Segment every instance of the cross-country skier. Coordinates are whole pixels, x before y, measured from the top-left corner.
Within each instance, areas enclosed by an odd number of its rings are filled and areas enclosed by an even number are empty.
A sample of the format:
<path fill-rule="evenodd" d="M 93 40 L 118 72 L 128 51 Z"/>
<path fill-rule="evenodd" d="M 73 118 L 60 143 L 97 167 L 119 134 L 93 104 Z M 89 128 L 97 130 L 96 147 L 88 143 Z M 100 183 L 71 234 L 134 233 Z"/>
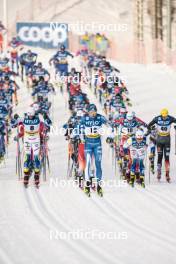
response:
<path fill-rule="evenodd" d="M 14 67 L 16 64 L 16 71 L 18 75 L 19 71 L 19 50 L 20 52 L 23 48 L 22 44 L 18 39 L 17 37 L 13 37 L 11 41 L 9 42 L 8 47 L 9 50 L 8 51 L 10 54 L 11 67 L 12 71 L 14 71 Z"/>
<path fill-rule="evenodd" d="M 157 166 L 157 179 L 160 180 L 161 178 L 161 172 L 163 156 L 164 154 L 165 162 L 166 178 L 167 182 L 170 182 L 170 174 L 169 176 L 170 163 L 169 159 L 170 153 L 170 144 L 171 146 L 170 132 L 172 123 L 176 123 L 176 118 L 173 118 L 175 117 L 169 115 L 168 109 L 162 109 L 160 115 L 154 118 L 148 125 L 149 132 L 154 125 L 156 126 L 157 136 L 156 140 L 158 157 Z"/>
<path fill-rule="evenodd" d="M 26 188 L 28 186 L 29 178 L 33 170 L 34 172 L 34 178 L 36 187 L 40 186 L 39 185 L 40 169 L 40 149 L 44 139 L 45 135 L 45 128 L 44 123 L 40 120 L 38 115 L 36 115 L 34 110 L 33 107 L 30 107 L 24 117 L 24 119 L 19 121 L 18 128 L 18 134 L 15 140 L 19 138 L 23 137 L 24 145 L 24 156 L 25 154 L 24 163 L 24 184 Z"/>
<path fill-rule="evenodd" d="M 32 69 L 32 68 L 36 62 L 38 56 L 37 53 L 35 53 L 30 50 L 29 50 L 26 52 L 21 54 L 19 60 L 22 68 L 21 69 L 22 81 L 23 79 L 23 69 L 25 69 L 25 73 L 26 79 L 29 73 L 29 70 Z"/>
<path fill-rule="evenodd" d="M 145 187 L 144 176 L 145 178 L 145 172 L 144 161 L 146 153 L 147 146 L 146 139 L 142 130 L 137 130 L 135 134 L 135 136 L 133 136 L 127 140 L 127 141 L 124 145 L 124 151 L 127 156 L 129 154 L 131 159 L 132 161 L 130 177 L 130 182 L 131 186 L 134 186 L 134 184 L 136 173 L 137 167 L 138 165 L 140 183 L 141 183 L 142 186 Z M 129 148 L 130 152 L 130 154 L 128 151 Z"/>
<path fill-rule="evenodd" d="M 29 75 L 32 81 L 32 86 L 34 87 L 38 84 L 41 79 L 41 77 L 45 80 L 46 84 L 50 79 L 50 74 L 43 66 L 41 62 L 40 62 L 36 65 L 30 70 Z"/>
<path fill-rule="evenodd" d="M 84 190 L 87 195 L 90 196 L 90 179 L 91 175 L 90 175 L 92 159 L 94 156 L 96 170 L 97 186 L 97 191 L 100 196 L 103 194 L 101 185 L 102 175 L 102 170 L 101 166 L 102 154 L 101 135 L 100 130 L 103 124 L 107 124 L 108 123 L 107 119 L 103 116 L 97 113 L 97 108 L 94 104 L 90 104 L 88 108 L 88 114 L 83 117 L 80 123 L 80 129 L 84 131 L 84 139 L 81 134 L 82 139 L 85 143 L 85 152 L 86 160 L 85 177 L 86 185 Z"/>
<path fill-rule="evenodd" d="M 59 51 L 57 51 L 57 52 L 49 61 L 50 66 L 52 62 L 53 61 L 56 72 L 56 76 L 59 72 L 60 76 L 67 76 L 68 74 L 68 62 L 67 58 L 70 56 L 71 58 L 75 57 L 68 51 L 67 51 L 64 45 L 61 45 Z"/>

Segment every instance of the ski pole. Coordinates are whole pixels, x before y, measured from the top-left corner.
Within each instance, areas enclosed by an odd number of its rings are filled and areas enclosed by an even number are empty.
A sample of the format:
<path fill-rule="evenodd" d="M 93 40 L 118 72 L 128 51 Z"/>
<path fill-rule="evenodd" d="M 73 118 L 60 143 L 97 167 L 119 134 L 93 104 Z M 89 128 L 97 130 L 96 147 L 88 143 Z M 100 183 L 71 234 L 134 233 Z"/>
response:
<path fill-rule="evenodd" d="M 112 147 L 112 168 L 114 164 L 114 149 Z"/>
<path fill-rule="evenodd" d="M 176 126 L 174 126 L 175 132 L 175 156 L 176 154 Z"/>
<path fill-rule="evenodd" d="M 150 174 L 151 176 L 150 171 L 151 173 L 150 169 L 151 165 L 151 161 L 149 159 L 149 186 L 150 184 Z"/>
<path fill-rule="evenodd" d="M 18 149 L 19 151 L 18 143 L 18 139 L 17 137 L 16 146 L 16 176 L 18 172 Z M 18 127 L 17 129 L 17 134 L 18 132 Z M 15 141 L 15 138 L 14 139 Z"/>
<path fill-rule="evenodd" d="M 43 180 L 46 181 L 46 155 L 44 154 L 43 167 Z"/>
<path fill-rule="evenodd" d="M 22 167 L 21 162 L 22 164 L 21 159 L 21 151 L 19 139 L 18 134 L 19 136 L 19 127 L 17 127 L 17 166 L 18 180 L 22 179 Z"/>
<path fill-rule="evenodd" d="M 22 164 L 21 153 L 22 153 L 21 150 L 20 143 L 18 140 L 19 148 L 19 167 L 20 179 L 22 179 Z"/>
<path fill-rule="evenodd" d="M 147 153 L 145 155 L 144 165 L 144 169 L 146 170 L 147 160 Z M 144 172 L 144 183 L 146 183 L 145 177 L 145 170 Z M 149 174 L 149 185 L 150 183 L 150 173 Z M 146 150 L 147 151 L 147 147 Z M 150 171 L 150 169 L 148 170 Z"/>
<path fill-rule="evenodd" d="M 115 168 L 115 177 L 117 173 L 117 162 L 115 149 L 114 147 L 114 152 L 115 152 L 114 156 Z"/>
<path fill-rule="evenodd" d="M 68 158 L 67 171 L 67 180 L 69 178 L 69 174 L 70 166 L 70 153 L 68 154 Z"/>

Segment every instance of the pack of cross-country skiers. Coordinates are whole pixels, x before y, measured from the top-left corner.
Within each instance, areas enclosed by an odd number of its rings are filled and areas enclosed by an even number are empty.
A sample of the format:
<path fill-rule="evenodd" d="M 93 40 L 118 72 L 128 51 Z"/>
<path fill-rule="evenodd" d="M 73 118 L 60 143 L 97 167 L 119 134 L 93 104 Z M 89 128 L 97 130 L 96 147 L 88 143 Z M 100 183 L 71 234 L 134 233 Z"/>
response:
<path fill-rule="evenodd" d="M 157 173 L 157 179 L 160 180 L 162 175 L 162 164 L 164 159 L 165 165 L 165 175 L 167 183 L 171 181 L 169 172 L 170 164 L 169 160 L 171 143 L 170 140 L 170 132 L 172 123 L 176 123 L 176 119 L 169 115 L 168 109 L 162 109 L 160 114 L 157 116 L 148 124 L 138 118 L 131 109 L 132 104 L 128 96 L 128 90 L 124 81 L 119 78 L 119 70 L 114 67 L 107 61 L 106 57 L 88 50 L 86 47 L 82 47 L 75 56 L 67 50 L 64 45 L 60 45 L 58 50 L 49 61 L 49 64 L 54 66 L 55 72 L 55 84 L 57 84 L 57 75 L 65 77 L 64 89 L 68 94 L 69 110 L 71 114 L 70 118 L 63 126 L 65 129 L 65 137 L 68 142 L 69 176 L 73 176 L 80 188 L 82 188 L 89 197 L 91 189 L 95 189 L 100 196 L 103 196 L 102 184 L 102 144 L 101 139 L 102 135 L 102 131 L 105 131 L 106 141 L 114 151 L 115 155 L 115 161 L 119 166 L 119 173 L 122 179 L 126 180 L 132 187 L 136 182 L 145 188 L 145 167 L 147 153 L 149 158 L 150 167 L 149 169 L 151 173 Z M 17 160 L 18 168 L 17 173 L 19 173 L 19 155 L 23 154 L 19 150 L 23 145 L 24 160 L 22 167 L 22 176 L 25 188 L 27 187 L 31 176 L 34 175 L 35 185 L 39 187 L 41 175 L 45 167 L 44 160 L 49 163 L 47 146 L 50 136 L 50 128 L 52 124 L 51 115 L 51 110 L 52 104 L 49 99 L 49 94 L 55 95 L 56 89 L 51 82 L 50 73 L 43 66 L 41 62 L 37 62 L 38 54 L 29 50 L 25 52 L 22 44 L 17 38 L 13 38 L 9 44 L 7 52 L 0 55 L 0 160 L 3 161 L 7 152 L 9 142 L 9 138 L 12 128 L 16 129 L 16 135 L 14 139 L 17 143 Z M 31 91 L 31 96 L 33 102 L 21 117 L 13 111 L 18 103 L 19 77 Z M 104 112 L 104 115 L 98 114 L 96 105 L 89 101 L 88 95 L 84 91 L 84 87 L 89 88 L 97 97 L 99 101 L 99 105 Z M 79 57 L 81 71 L 78 72 L 75 68 L 69 69 L 68 57 L 72 58 L 76 56 Z M 89 81 L 88 83 L 82 82 L 82 78 L 86 76 Z M 157 165 L 155 169 L 155 157 L 157 153 Z"/>

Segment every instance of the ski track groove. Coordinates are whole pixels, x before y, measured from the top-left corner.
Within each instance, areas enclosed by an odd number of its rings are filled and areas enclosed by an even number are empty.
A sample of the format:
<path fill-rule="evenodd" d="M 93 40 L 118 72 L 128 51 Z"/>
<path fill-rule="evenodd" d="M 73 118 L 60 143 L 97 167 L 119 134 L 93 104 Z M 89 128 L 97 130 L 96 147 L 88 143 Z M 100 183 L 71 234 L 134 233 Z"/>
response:
<path fill-rule="evenodd" d="M 162 241 L 167 241 L 170 245 L 170 246 L 174 247 L 176 241 L 168 238 L 165 236 L 160 235 L 160 233 L 153 231 L 152 231 L 144 226 L 135 222 L 131 217 L 128 217 L 126 213 L 122 213 L 122 211 L 116 208 L 118 207 L 114 206 L 112 200 L 111 201 L 111 202 L 105 198 L 106 203 L 110 206 L 111 206 L 111 208 L 119 214 L 121 214 L 121 215 L 125 220 L 125 221 L 129 223 L 130 222 L 131 222 L 133 227 L 134 225 L 137 228 L 141 229 L 142 232 L 142 229 L 145 233 L 149 233 L 152 237 L 159 239 Z"/>
<path fill-rule="evenodd" d="M 140 189 L 136 188 L 136 190 L 140 193 L 142 192 L 142 194 L 146 193 L 145 194 L 147 195 L 145 196 L 147 196 L 153 200 L 154 199 L 157 204 L 160 205 L 161 208 L 165 208 L 169 214 L 170 213 L 173 216 L 176 212 L 176 208 L 174 211 L 174 208 L 172 208 L 176 206 L 176 205 L 173 205 L 173 207 L 171 207 L 168 205 L 168 203 L 163 200 L 163 198 L 169 201 L 169 203 L 170 203 L 169 199 L 166 198 L 158 194 L 155 194 L 151 192 L 151 189 L 150 191 L 146 189 L 145 188 L 145 192 L 144 192 L 143 192 Z"/>
<path fill-rule="evenodd" d="M 81 240 L 81 245 L 83 245 L 84 244 L 87 249 L 89 247 L 91 252 L 95 252 L 95 253 L 97 257 L 97 252 L 99 256 L 99 259 L 102 258 L 100 261 L 100 263 L 107 263 L 122 264 L 123 262 L 116 259 L 114 259 L 105 252 L 101 251 L 97 246 L 94 245 L 93 247 L 90 243 L 86 243 L 85 240 Z M 48 208 L 46 208 L 46 204 L 44 200 L 43 195 L 39 194 L 37 190 L 36 191 L 36 195 L 40 204 L 40 205 L 52 222 L 56 224 L 57 225 L 59 224 L 63 226 L 66 231 L 69 231 L 71 228 L 63 222 L 65 220 L 61 220 L 61 218 L 58 219 L 58 216 L 54 215 L 56 214 L 48 210 Z M 95 263 L 97 264 L 97 261 L 98 260 L 93 259 L 93 261 L 96 261 Z M 86 252 L 85 252 L 86 254 L 88 253 Z M 79 246 L 80 248 L 80 245 Z"/>
<path fill-rule="evenodd" d="M 48 231 L 48 236 L 50 230 L 57 230 L 53 224 L 49 219 L 49 216 L 47 212 L 42 208 L 42 204 L 40 202 L 35 194 L 36 198 L 33 197 L 34 193 L 38 192 L 40 190 L 35 190 L 35 192 L 31 193 L 30 194 L 26 192 L 26 195 L 27 201 L 29 205 L 32 212 L 42 226 Z M 75 247 L 73 244 L 66 240 L 62 240 L 62 242 L 74 252 L 77 251 L 81 256 L 81 252 L 79 250 L 79 248 Z M 62 230 L 66 227 L 60 223 L 57 224 L 60 224 L 60 229 Z M 84 259 L 85 258 L 90 256 L 87 256 L 83 255 Z M 91 259 L 87 259 L 88 261 Z M 96 262 L 91 262 L 94 263 Z M 32 196 L 32 200 L 31 198 Z M 37 205 L 38 203 L 38 207 Z M 42 212 L 43 211 L 45 212 Z"/>
<path fill-rule="evenodd" d="M 161 195 L 161 192 L 159 192 L 156 190 L 150 190 L 150 191 L 152 194 L 157 196 L 161 198 L 162 199 L 163 199 L 172 205 L 171 209 L 172 208 L 176 213 L 176 208 L 175 210 L 176 206 L 176 201 L 174 204 L 174 200 L 176 197 L 172 197 L 168 196 L 170 197 L 163 195 L 165 196 Z M 170 195 L 169 193 L 168 195 Z"/>
<path fill-rule="evenodd" d="M 16 237 L 18 237 L 22 240 L 23 246 L 25 243 L 27 251 L 29 252 L 30 249 L 31 256 L 35 256 L 35 248 L 34 250 L 30 243 L 27 243 L 28 239 L 27 241 L 21 234 L 20 236 L 20 232 L 17 231 L 14 226 L 11 226 L 11 230 L 12 228 L 16 234 Z M 18 259 L 16 262 L 13 258 L 13 264 L 16 263 L 18 264 L 19 263 Z M 37 258 L 36 260 L 36 264 L 38 262 Z M 34 259 L 33 260 L 34 262 Z"/>
<path fill-rule="evenodd" d="M 176 241 L 172 239 L 168 238 L 165 236 L 163 236 L 157 232 L 155 232 L 149 229 L 142 225 L 137 223 L 126 215 L 126 214 L 121 212 L 121 210 L 117 209 L 113 204 L 111 200 L 111 202 L 106 199 L 104 199 L 109 206 L 119 214 L 121 214 L 122 218 L 128 223 L 131 222 L 133 227 L 135 226 L 136 229 L 139 229 L 144 232 L 148 235 L 149 234 L 155 239 L 159 240 L 160 243 L 165 244 L 164 241 L 165 240 L 170 246 L 171 247 L 174 249 L 174 246 Z M 163 204 L 168 211 L 169 208 L 169 212 L 173 212 L 172 213 L 170 214 L 175 213 L 175 209 L 174 211 L 173 208 L 168 206 L 168 204 L 164 203 Z M 97 97 L 93 96 L 93 94 L 91 94 L 91 96 L 94 100 L 98 101 L 98 99 Z M 150 196 L 153 196 L 160 204 L 163 203 L 159 200 L 153 195 Z M 102 107 L 100 103 L 98 102 L 98 104 L 102 110 Z M 86 87 L 87 88 L 86 90 L 88 91 L 88 88 Z M 140 191 L 141 193 L 141 190 Z"/>
<path fill-rule="evenodd" d="M 87 198 L 89 203 L 90 201 L 93 206 L 104 214 L 109 217 L 109 221 L 110 220 L 116 224 L 118 222 L 123 226 L 127 228 L 137 235 L 143 238 L 148 241 L 152 237 L 156 241 L 163 247 L 167 247 L 170 252 L 173 251 L 175 252 L 175 240 L 169 239 L 165 236 L 159 233 L 149 229 L 139 223 L 135 221 L 127 215 L 126 211 L 121 211 L 121 209 L 116 207 L 111 199 L 97 197 L 93 194 L 91 198 Z M 48 238 L 50 229 L 56 230 L 56 227 L 60 228 L 65 231 L 69 231 L 70 227 L 66 224 L 62 218 L 56 214 L 52 208 L 48 206 L 50 202 L 47 203 L 45 198 L 41 191 L 36 189 L 32 187 L 32 188 L 25 190 L 24 188 L 24 195 L 27 202 L 30 210 L 33 215 L 39 223 L 41 227 L 44 230 L 48 232 Z M 95 251 L 97 255 L 97 249 L 85 241 L 77 242 L 78 246 L 66 240 L 62 240 L 63 243 L 75 253 L 75 251 L 85 259 L 93 264 L 104 263 L 125 263 L 119 260 L 115 259 L 108 259 L 111 257 L 108 253 L 102 252 L 98 249 L 98 257 L 102 257 L 102 254 L 104 254 L 103 258 L 98 260 L 94 255 L 87 253 Z M 158 194 L 156 190 L 150 190 L 145 189 L 145 191 L 137 188 L 135 188 L 140 195 L 144 195 L 148 198 L 155 200 L 156 204 L 158 204 L 160 208 L 165 208 L 172 216 L 175 212 L 175 204 L 167 197 L 166 199 L 165 195 Z M 0 247 L 0 258 L 2 258 L 3 263 L 10 264 L 14 264 L 4 250 Z M 91 99 L 91 100 L 96 101 L 96 105 L 97 105 L 102 109 L 102 105 L 98 102 L 98 98 L 93 94 L 93 90 L 89 89 L 89 87 L 84 88 Z M 65 111 L 67 108 L 67 94 L 59 95 L 61 97 L 65 100 Z M 42 259 L 42 264 L 48 264 L 47 260 Z M 151 185 L 156 185 L 156 183 L 152 181 Z M 15 226 L 11 226 L 14 230 L 16 232 Z M 86 248 L 89 248 L 89 252 L 86 252 Z M 80 250 L 81 246 L 85 253 Z M 59 260 L 60 263 L 63 263 L 62 260 Z M 21 105 L 17 107 L 21 109 Z M 131 74 L 134 74 L 133 70 Z M 59 93 L 59 90 L 56 92 Z M 6 164 L 3 165 L 6 167 Z"/>
<path fill-rule="evenodd" d="M 157 233 L 153 232 L 150 230 L 136 223 L 129 218 L 124 214 L 122 213 L 103 197 L 104 201 L 104 204 L 106 204 L 106 209 L 102 206 L 102 202 L 100 203 L 96 202 L 98 201 L 97 199 L 93 199 L 94 203 L 96 203 L 97 207 L 101 209 L 106 215 L 108 214 L 115 222 L 119 222 L 127 227 L 127 225 L 130 229 L 141 237 L 141 233 L 146 239 L 151 239 L 151 236 L 159 243 L 163 246 L 165 247 L 167 246 L 170 251 L 175 252 L 175 245 L 174 241 L 170 241 L 164 237 Z M 113 211 L 115 211 L 121 216 L 120 219 L 115 215 L 113 213 L 115 212 Z M 164 242 L 163 239 L 167 240 L 169 243 L 170 244 Z M 110 210 L 109 210 L 111 208 L 111 213 Z M 107 209 L 108 206 L 109 209 Z M 136 232 L 134 230 L 135 228 Z M 113 212 L 112 214 L 112 210 Z"/>
<path fill-rule="evenodd" d="M 17 239 L 17 237 L 21 239 L 23 246 L 25 243 L 26 247 L 26 248 L 29 253 L 30 250 L 31 255 L 34 256 L 35 256 L 35 250 L 28 241 L 29 240 L 27 240 L 22 236 L 20 232 L 18 232 L 18 231 L 15 227 L 14 225 L 10 225 L 9 227 L 8 225 L 8 228 L 14 231 L 16 236 Z M 4 262 L 8 264 L 9 263 L 13 263 L 13 264 L 17 263 L 18 264 L 19 262 L 20 261 L 15 261 L 13 258 L 13 262 Z M 38 262 L 38 261 L 35 257 L 36 263 Z M 8 257 L 10 256 L 8 255 L 7 255 Z M 0 250 L 2 250 L 1 248 Z M 1 252 L 0 254 L 1 256 Z"/>

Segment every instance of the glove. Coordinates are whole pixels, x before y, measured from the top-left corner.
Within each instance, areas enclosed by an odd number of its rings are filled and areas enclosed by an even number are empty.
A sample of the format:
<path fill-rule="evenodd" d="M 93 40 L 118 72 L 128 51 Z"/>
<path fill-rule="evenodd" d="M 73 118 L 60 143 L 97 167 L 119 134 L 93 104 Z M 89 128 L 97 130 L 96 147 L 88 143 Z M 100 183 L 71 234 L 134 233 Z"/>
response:
<path fill-rule="evenodd" d="M 18 114 L 14 114 L 14 118 L 16 121 L 19 117 L 19 115 Z"/>
<path fill-rule="evenodd" d="M 19 137 L 17 136 L 15 136 L 14 139 L 14 141 L 18 141 Z"/>
<path fill-rule="evenodd" d="M 108 144 L 113 143 L 113 138 L 108 137 L 107 136 L 106 143 L 110 143 Z"/>
<path fill-rule="evenodd" d="M 132 103 L 128 102 L 127 105 L 131 107 L 132 107 Z"/>
<path fill-rule="evenodd" d="M 126 155 L 124 156 L 125 160 L 129 160 L 129 155 Z"/>
<path fill-rule="evenodd" d="M 176 124 L 174 127 L 175 131 L 176 129 Z"/>
<path fill-rule="evenodd" d="M 65 140 L 69 141 L 68 140 L 71 138 L 69 136 L 65 136 Z"/>

